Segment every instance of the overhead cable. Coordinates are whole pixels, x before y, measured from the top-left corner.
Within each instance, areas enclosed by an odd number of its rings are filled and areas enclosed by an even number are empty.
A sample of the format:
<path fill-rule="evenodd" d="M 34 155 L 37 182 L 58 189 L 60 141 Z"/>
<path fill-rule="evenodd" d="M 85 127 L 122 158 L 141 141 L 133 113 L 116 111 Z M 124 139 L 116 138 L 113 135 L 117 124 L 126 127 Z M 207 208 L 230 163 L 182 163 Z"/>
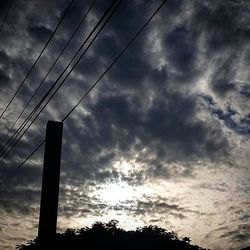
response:
<path fill-rule="evenodd" d="M 15 126 L 33 99 L 39 90 L 40 89 L 50 73 L 60 58 L 79 29 L 81 25 L 86 18 L 93 7 L 96 1 L 97 0 L 94 0 L 89 8 L 82 18 L 81 20 L 75 29 L 59 54 L 46 74 L 28 101 L 21 112 L 7 132 L 1 143 L 0 150 L 1 151 L 4 147 L 5 146 L 8 139 L 7 139 L 9 135 L 12 131 Z"/>
<path fill-rule="evenodd" d="M 20 83 L 18 87 L 15 91 L 13 95 L 8 103 L 2 112 L 0 116 L 1 119 L 5 113 L 16 96 L 19 91 L 26 81 L 26 80 L 38 62 L 40 58 L 50 42 L 65 17 L 74 1 L 75 0 L 71 0 L 71 1 L 68 6 L 61 18 L 59 22 L 56 27 L 52 33 L 41 51 L 30 69 L 26 75 L 25 76 L 21 83 Z"/>
<path fill-rule="evenodd" d="M 45 108 L 57 92 L 80 61 L 90 47 L 99 35 L 100 33 L 111 18 L 116 10 L 119 6 L 122 0 L 116 1 L 118 0 L 113 0 L 113 1 L 109 7 L 103 15 L 95 27 L 91 32 L 78 51 L 65 69 L 60 75 L 55 82 L 47 92 L 38 105 L 34 108 L 33 112 L 29 115 L 21 126 L 21 127 L 22 128 L 15 132 L 15 134 L 9 139 L 7 143 L 8 143 L 16 139 L 17 139 L 12 145 L 4 145 L 6 146 L 0 157 L 2 157 L 0 164 L 13 149 L 27 131 Z M 118 1 L 118 4 L 116 5 L 94 37 L 93 39 L 77 60 L 61 82 L 57 87 L 53 94 L 52 94 L 41 109 L 21 135 L 18 139 L 17 138 L 18 136 L 22 131 L 28 123 L 31 118 L 39 108 L 41 105 L 46 99 L 50 93 L 56 85 L 56 84 L 66 71 L 69 67 L 72 62 L 80 51 L 87 41 L 92 35 L 96 29 L 103 20 L 108 13 L 112 8 L 115 3 L 117 3 Z"/>
<path fill-rule="evenodd" d="M 136 39 L 142 32 L 145 28 L 164 5 L 165 4 L 167 0 L 164 0 L 160 5 L 153 13 L 149 19 L 147 21 L 136 33 L 127 44 L 121 51 L 113 61 L 106 69 L 101 75 L 94 83 L 84 94 L 74 106 L 67 114 L 62 120 L 62 122 L 64 122 L 86 97 L 96 86 L 100 81 L 109 71 L 118 60 L 125 52 L 129 47 Z M 45 139 L 43 139 L 36 148 L 32 152 L 18 167 L 19 168 L 23 166 L 37 151 L 44 143 L 45 141 Z"/>

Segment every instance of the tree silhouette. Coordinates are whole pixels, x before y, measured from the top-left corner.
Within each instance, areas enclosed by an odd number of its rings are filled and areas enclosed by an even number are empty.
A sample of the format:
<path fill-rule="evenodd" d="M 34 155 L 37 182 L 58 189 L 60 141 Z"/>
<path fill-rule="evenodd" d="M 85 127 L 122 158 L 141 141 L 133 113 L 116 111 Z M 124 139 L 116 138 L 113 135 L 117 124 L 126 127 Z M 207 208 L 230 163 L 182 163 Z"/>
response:
<path fill-rule="evenodd" d="M 118 220 L 112 220 L 108 223 L 98 222 L 94 223 L 91 228 L 87 227 L 79 229 L 68 229 L 62 234 L 57 234 L 53 242 L 42 242 L 37 238 L 21 245 L 17 245 L 15 249 L 24 250 L 43 250 L 48 249 L 77 250 L 88 249 L 93 250 L 97 249 L 122 250 L 154 249 L 161 250 L 205 250 L 204 248 L 190 244 L 191 239 L 185 236 L 181 241 L 175 232 L 170 232 L 165 229 L 152 225 L 138 228 L 134 231 L 126 231 L 118 227 Z"/>

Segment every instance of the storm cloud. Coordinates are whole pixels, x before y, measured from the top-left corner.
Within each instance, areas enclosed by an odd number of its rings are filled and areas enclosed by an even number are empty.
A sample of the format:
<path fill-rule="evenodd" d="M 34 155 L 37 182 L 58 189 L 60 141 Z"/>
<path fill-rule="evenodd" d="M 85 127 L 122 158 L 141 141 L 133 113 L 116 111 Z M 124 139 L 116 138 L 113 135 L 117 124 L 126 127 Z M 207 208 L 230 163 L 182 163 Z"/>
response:
<path fill-rule="evenodd" d="M 126 221 L 133 220 L 146 224 L 154 222 L 161 226 L 170 226 L 181 234 L 194 238 L 195 243 L 215 249 L 243 247 L 249 244 L 247 202 L 249 195 L 249 133 L 250 125 L 249 104 L 250 22 L 248 1 L 183 0 L 169 0 L 166 4 L 92 92 L 64 123 L 59 214 L 61 222 L 58 227 L 74 226 L 74 220 L 102 219 L 111 212 Z M 47 120 L 61 120 L 85 92 L 108 66 L 162 1 L 129 1 L 123 1 L 117 11 L 50 103 L 6 160 L 0 165 L 0 208 L 3 214 L 0 219 L 5 240 L 0 242 L 5 249 L 14 244 L 8 232 L 13 228 L 13 221 L 27 217 L 27 225 L 22 225 L 28 232 L 24 238 L 36 235 L 37 217 L 39 207 L 43 154 L 42 148 L 21 169 L 15 169 L 29 154 L 44 137 Z M 63 14 L 69 1 L 14 1 L 0 35 L 0 62 L 1 112 L 6 105 L 32 65 Z M 0 125 L 0 135 L 3 139 L 7 131 L 47 72 L 92 2 L 76 0 L 72 6 L 46 50 L 2 119 Z M 46 92 L 60 74 L 98 20 L 109 3 L 98 1 L 35 97 L 23 117 L 27 116 L 34 106 Z M 120 190 L 131 190 L 131 197 L 124 196 L 124 200 L 111 200 L 104 195 L 108 187 L 113 185 Z M 1 18 L 10 1 L 1 1 Z M 15 237 L 23 237 L 22 232 L 18 230 Z M 110 190 L 110 196 L 115 196 L 115 191 Z M 200 225 L 200 229 L 188 225 Z M 230 228 L 230 223 L 235 223 L 234 228 Z M 234 222 L 232 214 L 236 216 Z"/>

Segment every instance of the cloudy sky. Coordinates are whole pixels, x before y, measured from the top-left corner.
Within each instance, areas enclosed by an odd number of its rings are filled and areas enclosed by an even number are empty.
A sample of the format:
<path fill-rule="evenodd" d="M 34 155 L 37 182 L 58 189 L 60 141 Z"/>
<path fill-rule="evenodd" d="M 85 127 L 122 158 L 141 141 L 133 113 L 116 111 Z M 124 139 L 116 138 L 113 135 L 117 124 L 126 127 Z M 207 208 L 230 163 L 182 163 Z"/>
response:
<path fill-rule="evenodd" d="M 168 0 L 144 31 L 122 56 L 100 83 L 64 123 L 58 226 L 58 231 L 70 227 L 90 226 L 95 221 L 119 220 L 119 225 L 126 229 L 152 224 L 177 232 L 180 237 L 187 236 L 192 239 L 192 243 L 216 250 L 234 250 L 250 245 L 250 101 L 250 74 L 248 69 L 250 62 L 250 2 L 246 0 Z M 122 2 L 112 18 L 43 112 L 0 166 L 0 248 L 6 250 L 35 237 L 37 233 L 43 158 L 43 147 L 21 168 L 16 168 L 34 149 L 44 137 L 47 120 L 60 121 L 109 65 L 160 4 L 160 0 L 131 0 Z M 14 0 L 0 34 L 0 84 L 1 90 L 0 107 L 2 111 L 29 70 L 58 23 L 70 1 L 62 0 Z M 74 31 L 92 2 L 75 0 L 43 54 L 14 100 L 0 121 L 0 136 L 2 140 Z M 97 0 L 93 8 L 66 49 L 17 125 L 27 116 L 64 69 L 107 8 L 111 1 Z M 11 0 L 1 0 L 0 17 L 2 21 Z"/>

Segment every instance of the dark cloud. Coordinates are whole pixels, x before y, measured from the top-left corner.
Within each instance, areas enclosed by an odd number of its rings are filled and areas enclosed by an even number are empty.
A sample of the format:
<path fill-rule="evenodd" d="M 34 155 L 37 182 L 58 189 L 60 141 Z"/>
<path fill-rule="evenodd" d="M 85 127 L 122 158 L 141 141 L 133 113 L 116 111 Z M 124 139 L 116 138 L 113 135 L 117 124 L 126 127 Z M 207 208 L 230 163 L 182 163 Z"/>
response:
<path fill-rule="evenodd" d="M 249 221 L 250 217 L 250 214 L 246 214 L 242 216 L 239 218 L 239 219 L 243 221 L 244 222 L 245 222 Z"/>
<path fill-rule="evenodd" d="M 18 170 L 16 169 L 6 168 L 1 170 L 0 175 L 1 176 L 0 187 L 0 205 L 2 213 L 6 215 L 10 214 L 13 216 L 18 215 L 22 216 L 26 215 L 30 215 L 38 211 L 38 206 L 40 199 L 40 188 L 39 188 L 41 181 L 41 168 L 25 168 Z"/>
<path fill-rule="evenodd" d="M 211 128 L 203 122 L 196 119 L 196 100 L 194 96 L 186 96 L 176 92 L 164 92 L 169 82 L 167 68 L 156 69 L 149 64 L 143 37 L 136 43 L 141 45 L 133 46 L 131 51 L 118 63 L 119 67 L 114 68 L 110 75 L 109 86 L 110 92 L 105 90 L 105 94 L 99 96 L 98 100 L 88 105 L 89 115 L 85 117 L 79 122 L 84 124 L 84 129 L 78 137 L 78 126 L 71 120 L 67 126 L 71 129 L 70 134 L 84 150 L 81 157 L 83 160 L 68 158 L 67 153 L 64 160 L 70 164 L 77 173 L 80 168 L 86 178 L 93 176 L 99 180 L 115 176 L 114 172 L 110 171 L 98 172 L 101 166 L 109 166 L 115 156 L 114 148 L 124 153 L 132 153 L 131 149 L 135 148 L 139 151 L 146 147 L 147 153 L 155 155 L 158 159 L 151 162 L 156 166 L 153 171 L 158 175 L 164 172 L 161 161 L 170 160 L 182 160 L 195 159 L 198 155 L 202 157 L 212 157 L 227 152 L 228 148 L 227 141 L 218 129 Z M 111 22 L 109 32 L 105 32 L 97 43 L 93 50 L 93 56 L 89 56 L 85 62 L 95 66 L 86 68 L 79 66 L 79 71 L 90 75 L 94 73 L 97 68 L 104 65 L 100 58 L 106 61 L 110 60 L 114 52 L 118 51 L 134 30 L 135 19 L 138 26 L 146 18 L 137 13 L 142 7 L 146 14 L 152 8 L 152 3 L 145 5 L 138 2 L 133 5 L 124 5 L 125 10 L 119 12 L 115 22 Z M 191 33 L 188 26 L 179 25 L 164 36 L 164 43 L 171 65 L 185 77 L 189 74 L 193 74 L 197 53 L 195 46 L 197 38 L 197 33 Z M 30 24 L 27 29 L 29 34 L 40 41 L 48 37 L 51 32 L 46 25 L 47 20 L 53 20 L 48 17 L 41 18 L 41 14 L 47 11 L 49 5 L 47 1 L 36 18 L 40 20 L 36 26 L 30 12 L 28 16 Z M 147 90 L 150 86 L 152 93 L 159 91 L 162 87 L 159 98 L 154 98 L 150 108 L 143 105 L 149 97 Z M 113 90 L 120 86 L 136 90 L 143 96 L 135 93 L 131 96 L 121 94 L 125 90 L 121 89 L 121 93 L 114 94 Z M 80 13 L 74 5 L 65 24 L 74 26 L 70 20 L 75 16 L 80 17 Z M 182 4 L 171 1 L 168 5 L 168 12 L 180 11 Z M 26 145 L 21 148 L 20 155 L 25 155 Z M 143 160 L 150 164 L 150 160 L 142 155 Z M 71 151 L 68 145 L 66 149 L 69 156 Z M 25 61 L 19 63 L 24 67 Z M 60 4 L 60 14 L 63 8 Z M 107 153 L 101 156 L 103 150 Z M 142 174 L 136 173 L 137 178 Z M 129 20 L 126 18 L 131 13 Z M 52 14 L 52 10 L 47 14 Z"/>
<path fill-rule="evenodd" d="M 136 143 L 137 149 L 145 147 L 149 149 L 149 153 L 156 153 L 159 160 L 164 158 L 173 159 L 177 158 L 181 160 L 181 156 L 186 159 L 191 158 L 197 154 L 201 154 L 205 157 L 211 155 L 219 153 L 220 149 L 224 154 L 228 147 L 225 139 L 221 134 L 221 139 L 214 143 L 211 137 L 210 132 L 204 123 L 195 119 L 195 99 L 192 97 L 187 97 L 177 93 L 165 95 L 166 97 L 154 101 L 151 106 L 145 110 L 137 96 L 133 98 L 120 95 L 100 97 L 97 102 L 88 105 L 88 110 L 91 115 L 83 119 L 84 129 L 83 133 L 84 137 L 82 140 L 88 142 L 88 151 L 93 147 L 97 148 L 92 152 L 105 148 L 111 150 L 117 147 L 123 152 L 129 151 Z M 170 150 L 175 152 L 174 148 L 178 148 L 178 155 L 168 155 L 163 152 Z M 219 139 L 219 131 L 213 130 L 213 134 L 218 132 L 217 137 Z M 95 143 L 91 144 L 92 139 Z M 135 139 L 138 139 L 138 144 Z"/>
<path fill-rule="evenodd" d="M 246 224 L 242 224 L 237 227 L 237 229 L 230 230 L 227 232 L 219 236 L 222 238 L 225 238 L 229 240 L 233 243 L 245 245 L 247 243 L 243 243 L 248 241 L 250 236 L 250 225 Z"/>
<path fill-rule="evenodd" d="M 152 216 L 150 221 L 158 221 L 159 214 L 166 214 L 178 219 L 185 219 L 201 212 L 181 206 L 177 202 L 159 197 L 153 198 L 146 195 L 141 201 L 129 201 L 116 205 L 107 204 L 96 197 L 90 197 L 90 193 L 99 189 L 103 185 L 117 180 L 125 182 L 134 187 L 160 179 L 170 181 L 180 177 L 195 181 L 195 165 L 199 164 L 199 171 L 203 171 L 201 162 L 210 162 L 217 170 L 217 163 L 225 162 L 227 157 L 233 156 L 233 148 L 229 139 L 224 131 L 224 126 L 235 132 L 235 136 L 249 136 L 250 116 L 232 105 L 222 108 L 218 106 L 217 98 L 226 102 L 231 93 L 239 93 L 244 100 L 249 97 L 248 79 L 238 80 L 238 76 L 248 75 L 238 66 L 249 61 L 246 48 L 249 38 L 249 4 L 245 1 L 192 1 L 170 0 L 162 10 L 130 48 L 118 61 L 93 94 L 64 124 L 64 141 L 62 159 L 62 179 L 60 214 L 68 218 L 73 217 L 102 216 L 106 210 L 124 211 L 133 216 Z M 37 213 L 40 195 L 42 150 L 23 169 L 15 170 L 17 163 L 27 156 L 45 134 L 45 126 L 48 119 L 61 119 L 78 99 L 83 92 L 106 68 L 161 1 L 145 1 L 136 0 L 129 3 L 124 0 L 117 12 L 57 95 L 53 101 L 5 163 L 5 168 L 0 168 L 0 208 L 7 215 L 21 214 L 25 215 Z M 69 1 L 45 1 L 33 2 L 15 0 L 0 38 L 0 82 L 3 92 L 2 109 L 10 98 L 12 92 L 23 79 L 62 15 Z M 75 2 L 39 63 L 18 96 L 11 110 L 12 117 L 16 116 L 44 75 L 91 3 L 91 1 L 75 1 Z M 61 60 L 46 81 L 40 95 L 44 94 L 65 66 L 109 3 L 105 1 L 97 1 L 94 9 L 82 26 Z M 246 239 L 248 235 L 246 226 L 239 226 L 238 230 L 223 228 L 221 237 L 237 243 Z M 209 71 L 208 87 L 201 96 L 207 111 L 214 119 L 204 118 L 200 105 L 199 82 L 207 77 Z M 115 168 L 114 163 L 120 159 L 128 162 L 133 161 L 141 167 L 135 167 L 126 174 Z M 201 188 L 227 192 L 229 188 L 224 181 L 220 183 L 204 184 Z M 240 192 L 249 192 L 247 184 L 242 185 Z M 1 14 L 9 1 L 1 1 Z M 249 218 L 244 214 L 240 219 L 244 221 Z M 10 120 L 8 115 L 4 128 Z M 2 128 L 0 135 L 4 136 L 5 132 Z"/>
<path fill-rule="evenodd" d="M 9 5 L 10 1 L 8 0 L 5 0 L 1 1 L 1 12 L 5 13 L 7 8 Z"/>
<path fill-rule="evenodd" d="M 40 42 L 43 41 L 41 42 L 46 42 L 46 41 L 49 37 L 51 35 L 52 31 L 46 27 L 41 25 L 37 26 L 32 26 L 28 27 L 28 31 L 31 36 L 32 37 L 38 41 Z"/>
<path fill-rule="evenodd" d="M 235 83 L 232 82 L 235 76 L 235 71 L 232 69 L 236 66 L 234 65 L 235 61 L 235 60 L 232 59 L 237 56 L 234 54 L 232 54 L 228 59 L 224 61 L 222 65 L 215 70 L 213 77 L 211 81 L 211 87 L 214 93 L 215 93 L 222 97 L 231 92 L 235 89 Z"/>
<path fill-rule="evenodd" d="M 210 97 L 202 97 L 205 102 L 205 104 L 213 116 L 224 122 L 225 126 L 237 133 L 241 135 L 249 135 L 250 128 L 249 127 L 250 121 L 249 117 L 250 115 L 248 114 L 247 114 L 238 121 L 233 117 L 237 114 L 237 111 L 228 106 L 225 111 L 222 109 L 218 107 L 216 103 L 214 103 L 212 98 Z"/>
<path fill-rule="evenodd" d="M 204 1 L 203 7 L 198 9 L 197 14 L 196 21 L 199 21 L 198 26 L 205 28 L 205 30 L 209 32 L 208 37 L 207 43 L 209 47 L 209 51 L 213 53 L 220 53 L 220 51 L 232 46 L 235 48 L 242 42 L 246 42 L 246 40 L 241 40 L 248 36 L 249 28 L 248 30 L 249 17 L 247 13 L 249 9 L 249 5 L 244 1 L 221 1 L 215 4 L 215 1 Z"/>
<path fill-rule="evenodd" d="M 195 30 L 198 30 L 199 34 L 199 38 L 201 38 L 200 34 L 205 38 L 203 47 L 202 48 L 205 52 L 207 59 L 212 58 L 212 64 L 215 68 L 210 81 L 210 87 L 214 93 L 221 97 L 225 97 L 229 93 L 235 90 L 235 83 L 237 76 L 238 63 L 242 55 L 240 51 L 245 50 L 249 39 L 249 16 L 247 13 L 250 7 L 245 1 L 220 1 L 220 3 L 213 1 L 204 1 L 201 7 L 196 9 L 195 13 L 192 20 L 192 24 Z"/>
<path fill-rule="evenodd" d="M 235 87 L 233 83 L 229 82 L 226 79 L 222 78 L 224 79 L 222 79 L 217 80 L 216 78 L 212 84 L 212 87 L 213 91 L 217 93 L 222 96 L 223 95 L 224 95 L 230 91 L 232 91 L 234 88 Z"/>
<path fill-rule="evenodd" d="M 2 65 L 7 64 L 8 64 L 10 60 L 8 56 L 5 52 L 6 51 L 0 51 L 0 61 Z"/>
<path fill-rule="evenodd" d="M 241 95 L 242 95 L 248 98 L 250 97 L 250 85 L 248 84 L 242 84 L 242 87 L 241 85 L 240 91 Z"/>
<path fill-rule="evenodd" d="M 9 85 L 10 82 L 10 78 L 7 76 L 5 72 L 0 71 L 0 84 L 1 86 L 8 85 Z"/>
<path fill-rule="evenodd" d="M 184 24 L 179 26 L 175 27 L 175 29 L 166 34 L 165 43 L 167 55 L 167 59 L 171 62 L 171 64 L 177 72 L 175 77 L 182 83 L 189 81 L 197 74 L 195 65 L 196 61 L 197 53 L 197 35 L 190 32 L 190 31 Z"/>

